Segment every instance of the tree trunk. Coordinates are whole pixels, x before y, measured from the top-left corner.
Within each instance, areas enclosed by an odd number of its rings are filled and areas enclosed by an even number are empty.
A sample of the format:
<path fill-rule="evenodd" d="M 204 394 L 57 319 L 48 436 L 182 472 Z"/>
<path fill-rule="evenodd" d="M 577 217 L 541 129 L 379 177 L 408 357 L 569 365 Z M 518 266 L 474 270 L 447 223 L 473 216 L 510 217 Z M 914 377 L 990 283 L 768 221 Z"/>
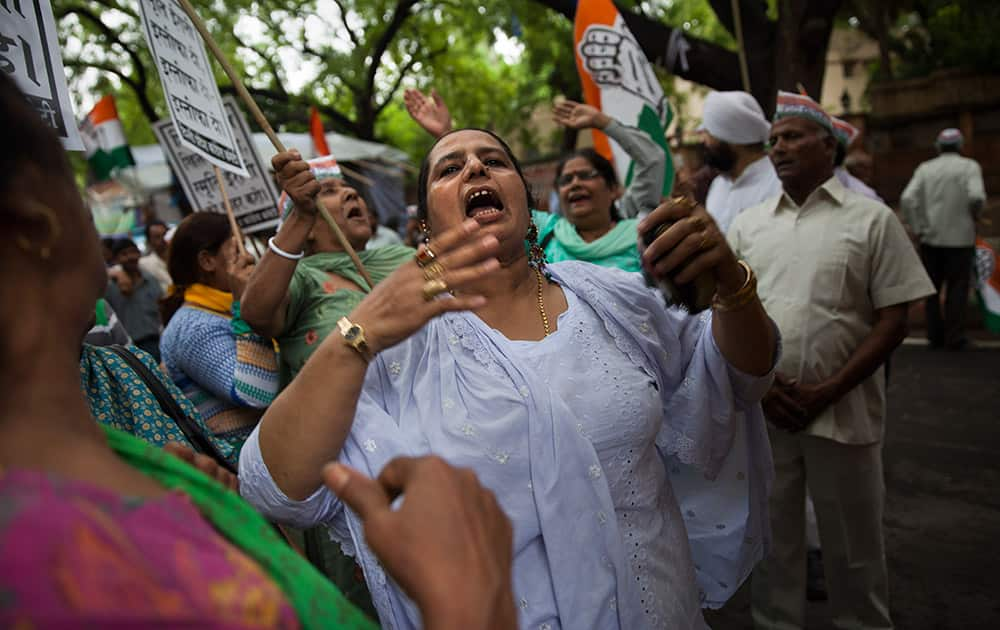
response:
<path fill-rule="evenodd" d="M 773 60 L 776 89 L 797 92 L 797 86 L 800 82 L 809 95 L 816 100 L 820 101 L 823 79 L 825 74 L 827 50 L 836 15 L 843 0 L 781 0 L 777 30 L 778 34 Z M 773 99 L 768 106 L 773 109 Z"/>

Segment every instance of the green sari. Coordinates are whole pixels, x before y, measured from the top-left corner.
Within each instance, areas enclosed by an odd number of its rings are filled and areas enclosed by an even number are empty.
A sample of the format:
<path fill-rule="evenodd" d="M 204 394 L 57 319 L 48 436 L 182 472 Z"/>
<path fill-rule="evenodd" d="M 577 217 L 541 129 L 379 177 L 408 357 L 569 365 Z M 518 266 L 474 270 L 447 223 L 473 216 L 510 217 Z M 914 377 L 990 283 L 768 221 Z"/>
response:
<path fill-rule="evenodd" d="M 301 369 L 311 354 L 336 326 L 337 321 L 351 312 L 371 289 L 358 272 L 350 258 L 345 252 L 314 254 L 299 261 L 289 287 L 290 300 L 286 314 L 286 328 L 277 339 L 280 350 L 281 385 L 285 387 Z M 357 252 L 374 283 L 378 283 L 414 256 L 414 249 L 401 245 L 390 245 Z M 340 276 L 358 285 L 363 290 L 335 289 L 330 281 L 330 275 Z"/>
<path fill-rule="evenodd" d="M 377 626 L 349 603 L 331 583 L 280 538 L 270 524 L 236 493 L 228 490 L 196 469 L 169 454 L 117 429 L 102 425 L 110 446 L 124 461 L 172 490 L 179 490 L 188 496 L 203 516 L 222 536 L 256 562 L 282 590 L 296 612 L 301 626 L 308 629 L 328 628 L 342 630 L 355 629 L 374 630 Z"/>

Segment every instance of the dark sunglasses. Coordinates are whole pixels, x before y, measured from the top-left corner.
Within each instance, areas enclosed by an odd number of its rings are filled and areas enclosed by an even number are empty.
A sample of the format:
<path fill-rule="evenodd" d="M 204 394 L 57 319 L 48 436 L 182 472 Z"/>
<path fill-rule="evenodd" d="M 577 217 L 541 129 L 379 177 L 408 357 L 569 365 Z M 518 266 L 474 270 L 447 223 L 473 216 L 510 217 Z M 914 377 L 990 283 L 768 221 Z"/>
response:
<path fill-rule="evenodd" d="M 575 177 L 582 181 L 590 181 L 600 177 L 600 173 L 595 169 L 589 169 L 591 170 L 564 173 L 558 177 L 556 181 L 557 185 L 561 187 L 570 185 L 573 181 Z"/>

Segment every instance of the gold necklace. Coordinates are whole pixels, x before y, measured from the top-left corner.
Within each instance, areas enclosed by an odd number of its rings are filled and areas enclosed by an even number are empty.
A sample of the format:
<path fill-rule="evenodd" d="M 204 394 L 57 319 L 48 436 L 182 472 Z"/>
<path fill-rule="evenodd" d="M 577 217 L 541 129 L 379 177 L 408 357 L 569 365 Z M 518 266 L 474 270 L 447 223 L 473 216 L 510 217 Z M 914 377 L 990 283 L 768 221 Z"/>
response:
<path fill-rule="evenodd" d="M 542 274 L 538 268 L 535 268 L 535 270 L 537 281 L 537 299 L 539 311 L 542 321 L 546 338 L 551 333 L 549 323 L 545 309 L 543 298 L 543 279 Z"/>

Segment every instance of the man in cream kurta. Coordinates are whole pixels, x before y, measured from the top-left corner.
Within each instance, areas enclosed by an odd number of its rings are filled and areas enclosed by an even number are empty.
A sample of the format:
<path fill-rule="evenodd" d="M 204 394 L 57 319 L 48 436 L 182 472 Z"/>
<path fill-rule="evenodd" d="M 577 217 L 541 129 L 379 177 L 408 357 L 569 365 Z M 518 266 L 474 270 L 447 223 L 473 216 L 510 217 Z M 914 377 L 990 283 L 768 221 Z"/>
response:
<path fill-rule="evenodd" d="M 754 570 L 753 614 L 756 627 L 778 629 L 803 628 L 805 611 L 805 550 L 804 499 L 807 484 L 815 503 L 834 625 L 843 628 L 891 628 L 882 527 L 884 496 L 881 451 L 885 412 L 884 360 L 905 336 L 907 304 L 934 291 L 900 222 L 888 207 L 846 189 L 833 174 L 834 141 L 827 115 L 796 97 L 784 102 L 780 96 L 771 135 L 772 157 L 785 192 L 736 216 L 728 236 L 734 251 L 757 272 L 761 300 L 782 333 L 783 347 L 776 383 L 764 402 L 774 457 L 776 479 L 771 497 L 772 553 Z"/>

